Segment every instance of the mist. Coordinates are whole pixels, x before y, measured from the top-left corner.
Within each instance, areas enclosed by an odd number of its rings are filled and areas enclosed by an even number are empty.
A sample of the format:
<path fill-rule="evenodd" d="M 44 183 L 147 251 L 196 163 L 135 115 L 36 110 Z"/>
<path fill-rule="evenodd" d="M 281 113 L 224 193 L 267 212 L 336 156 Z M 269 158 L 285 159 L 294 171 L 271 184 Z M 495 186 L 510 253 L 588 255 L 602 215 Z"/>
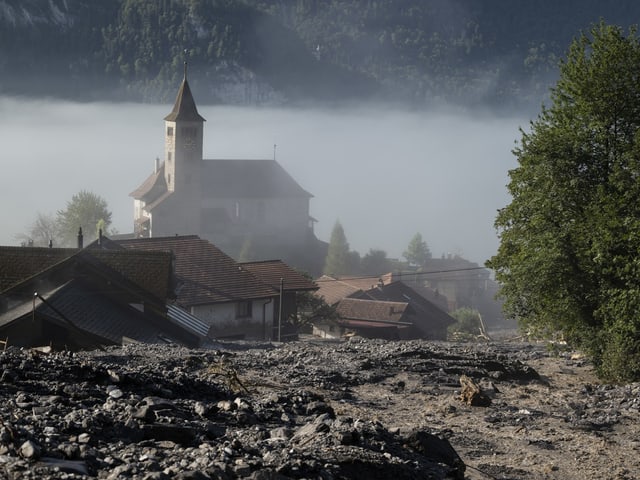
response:
<path fill-rule="evenodd" d="M 310 213 L 318 221 L 315 228 L 317 237 L 328 242 L 335 221 L 340 220 L 351 248 L 364 255 L 371 249 L 383 249 L 390 258 L 400 258 L 415 233 L 421 233 L 435 256 L 454 253 L 481 264 L 495 253 L 499 242 L 493 224 L 497 210 L 510 201 L 506 188 L 509 170 L 517 165 L 511 151 L 520 136 L 518 128 L 529 123 L 529 115 L 494 116 L 487 113 L 454 111 L 410 112 L 399 108 L 364 106 L 339 109 L 296 109 L 214 106 L 198 106 L 205 119 L 204 158 L 250 159 L 275 157 L 291 176 L 312 195 Z M 128 196 L 153 170 L 156 157 L 163 158 L 165 117 L 173 105 L 110 103 L 84 103 L 0 97 L 0 138 L 3 146 L 2 167 L 6 170 L 0 181 L 1 220 L 0 245 L 17 245 L 16 235 L 27 231 L 38 213 L 53 213 L 64 208 L 73 195 L 84 188 L 105 198 L 113 214 L 113 227 L 123 234 L 133 231 L 133 200 Z"/>

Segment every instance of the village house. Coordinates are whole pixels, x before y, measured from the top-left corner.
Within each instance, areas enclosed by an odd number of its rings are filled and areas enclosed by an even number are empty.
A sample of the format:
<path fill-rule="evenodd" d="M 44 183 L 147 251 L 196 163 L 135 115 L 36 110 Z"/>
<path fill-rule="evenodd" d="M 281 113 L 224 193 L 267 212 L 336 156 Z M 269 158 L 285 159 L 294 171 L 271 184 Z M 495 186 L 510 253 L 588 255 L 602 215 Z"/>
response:
<path fill-rule="evenodd" d="M 281 292 L 273 308 L 278 310 L 273 314 L 277 320 L 273 325 L 272 339 L 284 340 L 288 338 L 297 337 L 300 325 L 299 318 L 299 311 L 300 295 L 315 292 L 319 287 L 311 279 L 292 268 L 280 260 L 265 260 L 267 261 L 244 262 L 239 265 L 250 272 L 262 282 Z"/>
<path fill-rule="evenodd" d="M 219 339 L 239 339 L 284 340 L 283 336 L 293 335 L 289 320 L 297 314 L 296 292 L 314 291 L 318 287 L 309 279 L 279 260 L 243 263 L 238 263 L 210 242 L 195 235 L 112 240 L 102 239 L 102 248 L 121 248 L 138 251 L 159 251 L 172 252 L 177 283 L 175 290 L 175 303 L 209 326 L 209 337 Z"/>
<path fill-rule="evenodd" d="M 437 292 L 440 298 L 446 300 L 446 311 L 451 312 L 464 307 L 478 311 L 487 329 L 496 332 L 503 330 L 512 330 L 517 327 L 514 322 L 506 320 L 502 311 L 502 302 L 496 298 L 498 291 L 498 284 L 491 277 L 491 271 L 457 255 L 444 255 L 439 258 L 431 258 L 426 261 L 421 270 L 412 274 L 403 275 L 402 280 L 416 291 L 423 293 L 426 289 L 433 292 Z"/>
<path fill-rule="evenodd" d="M 119 345 L 130 342 L 153 343 L 177 343 L 192 347 L 200 345 L 207 335 L 208 326 L 181 309 L 166 303 L 172 295 L 172 256 L 166 252 L 140 252 L 26 247 L 0 247 L 0 339 L 11 345 L 24 347 L 47 346 L 69 349 L 97 348 L 106 345 Z"/>
<path fill-rule="evenodd" d="M 146 238 L 194 234 L 209 241 L 236 259 L 249 260 L 279 258 L 308 271 L 319 271 L 327 245 L 317 240 L 313 231 L 314 220 L 309 214 L 309 205 L 312 195 L 302 188 L 282 167 L 275 159 L 250 160 L 244 159 L 207 159 L 203 157 L 204 119 L 198 112 L 187 78 L 187 64 L 173 109 L 165 118 L 163 161 L 157 159 L 153 173 L 130 194 L 134 199 L 134 235 L 138 238 Z"/>
<path fill-rule="evenodd" d="M 326 338 L 340 338 L 347 335 L 356 334 L 364 337 L 392 339 L 403 339 L 420 338 L 443 340 L 447 339 L 447 328 L 456 321 L 441 308 L 427 299 L 401 281 L 391 281 L 392 275 L 380 277 L 334 278 L 325 275 L 315 281 L 320 287 L 315 294 L 336 310 L 337 318 L 322 318 L 314 321 L 314 334 Z"/>

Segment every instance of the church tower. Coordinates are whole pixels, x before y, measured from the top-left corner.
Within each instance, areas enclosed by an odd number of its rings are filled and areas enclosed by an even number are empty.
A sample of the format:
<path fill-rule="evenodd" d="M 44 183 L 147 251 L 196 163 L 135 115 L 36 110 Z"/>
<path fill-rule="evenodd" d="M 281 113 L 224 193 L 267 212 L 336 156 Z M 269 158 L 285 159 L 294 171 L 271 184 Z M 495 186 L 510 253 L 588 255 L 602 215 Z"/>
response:
<path fill-rule="evenodd" d="M 165 179 L 168 191 L 185 193 L 190 192 L 195 193 L 199 190 L 200 172 L 203 156 L 203 127 L 205 120 L 198 112 L 187 79 L 187 62 L 184 66 L 184 78 L 178 92 L 173 109 L 170 114 L 165 117 L 165 147 L 164 170 Z"/>

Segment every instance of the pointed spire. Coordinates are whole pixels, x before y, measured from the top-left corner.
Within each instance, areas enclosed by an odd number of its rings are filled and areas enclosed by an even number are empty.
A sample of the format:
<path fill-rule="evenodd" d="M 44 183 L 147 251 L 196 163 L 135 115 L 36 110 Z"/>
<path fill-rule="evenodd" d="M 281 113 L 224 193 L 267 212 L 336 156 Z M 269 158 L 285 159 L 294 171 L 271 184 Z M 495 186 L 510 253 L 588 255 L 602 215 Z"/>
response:
<path fill-rule="evenodd" d="M 185 48 L 183 51 L 184 55 L 184 81 L 188 80 L 187 79 L 187 74 L 188 60 L 189 50 Z"/>
<path fill-rule="evenodd" d="M 171 113 L 165 117 L 165 120 L 170 121 L 206 121 L 198 112 L 187 79 L 187 69 L 188 65 L 185 58 L 184 65 L 184 77 L 176 98 L 175 104 Z M 187 52 L 185 49 L 185 56 Z"/>

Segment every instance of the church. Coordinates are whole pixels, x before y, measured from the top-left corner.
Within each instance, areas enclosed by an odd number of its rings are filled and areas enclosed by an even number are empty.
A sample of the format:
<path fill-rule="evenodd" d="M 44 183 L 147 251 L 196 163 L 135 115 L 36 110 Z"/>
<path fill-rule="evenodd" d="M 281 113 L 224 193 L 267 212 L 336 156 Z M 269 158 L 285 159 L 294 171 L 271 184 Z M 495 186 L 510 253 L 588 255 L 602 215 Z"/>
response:
<path fill-rule="evenodd" d="M 250 160 L 208 159 L 203 158 L 204 119 L 199 113 L 187 79 L 187 66 L 185 62 L 184 77 L 177 95 L 173 109 L 164 119 L 164 160 L 157 159 L 153 173 L 129 195 L 134 198 L 134 236 L 138 238 L 195 234 L 209 241 L 239 261 L 281 258 L 294 266 L 313 272 L 321 267 L 327 245 L 317 239 L 313 231 L 314 220 L 309 213 L 311 194 L 304 189 L 273 159 Z"/>

